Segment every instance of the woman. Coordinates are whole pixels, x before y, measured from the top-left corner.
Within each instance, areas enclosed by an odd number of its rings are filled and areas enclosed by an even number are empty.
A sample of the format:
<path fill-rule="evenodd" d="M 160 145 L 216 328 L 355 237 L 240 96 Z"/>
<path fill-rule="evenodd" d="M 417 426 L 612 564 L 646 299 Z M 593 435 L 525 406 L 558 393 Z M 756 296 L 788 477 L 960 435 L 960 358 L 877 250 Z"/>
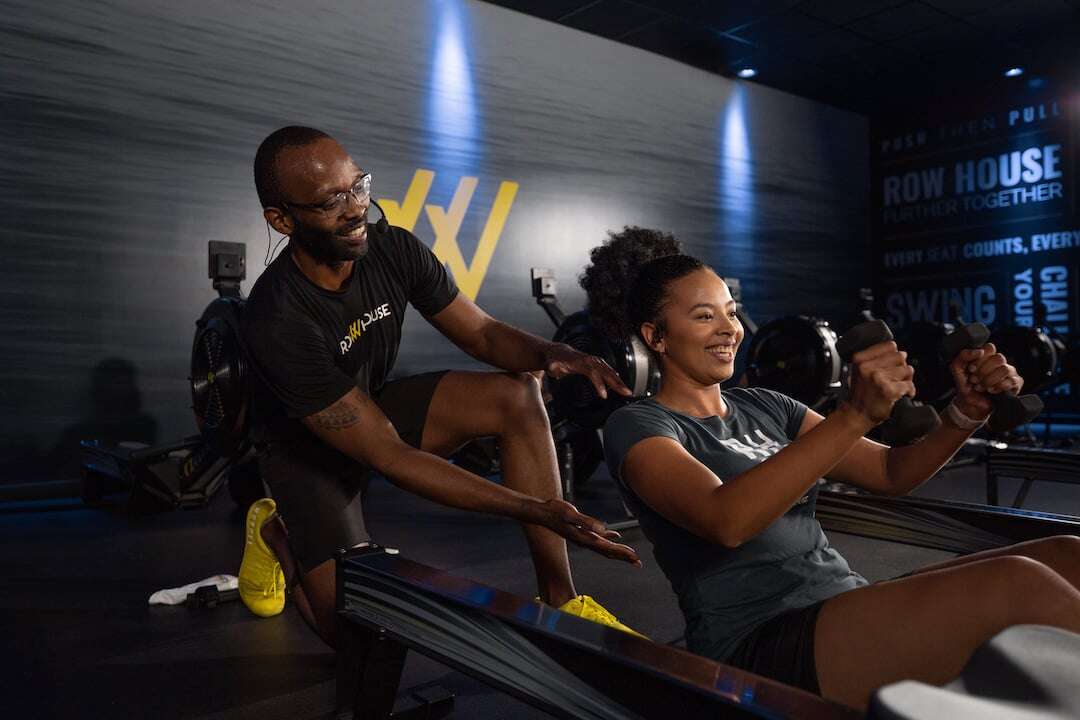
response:
<path fill-rule="evenodd" d="M 957 558 L 887 582 L 867 584 L 828 543 L 814 515 L 818 478 L 825 477 L 888 495 L 904 495 L 933 475 L 990 415 L 989 394 L 1021 389 L 1022 380 L 993 345 L 963 352 L 950 366 L 957 392 L 940 428 L 909 447 L 891 448 L 866 439 L 865 433 L 886 419 L 898 397 L 914 394 L 913 371 L 893 342 L 877 344 L 853 356 L 850 397 L 826 419 L 795 400 L 768 390 L 719 387 L 730 376 L 743 331 L 726 283 L 699 260 L 680 254 L 672 236 L 628 227 L 591 253 L 592 263 L 582 277 L 594 323 L 614 337 L 637 333 L 659 360 L 663 383 L 655 396 L 613 412 L 604 431 L 608 465 L 654 546 L 657 560 L 671 582 L 686 618 L 688 647 L 692 651 L 786 682 L 857 708 L 865 708 L 874 688 L 907 677 L 941 685 L 957 675 L 977 646 L 1009 625 L 1034 622 L 1080 632 L 1080 538 L 1054 537 Z"/>

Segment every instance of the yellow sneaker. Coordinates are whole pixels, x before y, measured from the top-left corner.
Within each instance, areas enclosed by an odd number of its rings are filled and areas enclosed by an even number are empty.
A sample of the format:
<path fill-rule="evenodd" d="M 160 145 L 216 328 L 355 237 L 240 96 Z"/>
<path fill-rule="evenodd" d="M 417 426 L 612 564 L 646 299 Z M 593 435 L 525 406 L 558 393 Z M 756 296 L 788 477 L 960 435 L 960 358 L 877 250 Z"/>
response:
<path fill-rule="evenodd" d="M 273 552 L 266 544 L 261 535 L 261 527 L 276 512 L 276 504 L 271 498 L 262 498 L 251 505 L 246 516 L 244 552 L 238 576 L 238 586 L 240 597 L 250 611 L 261 617 L 271 617 L 282 612 L 285 602 L 285 580 L 280 564 Z"/>
<path fill-rule="evenodd" d="M 558 608 L 559 610 L 600 624 L 605 625 L 642 638 L 647 639 L 647 637 L 622 624 L 616 617 L 588 595 L 580 595 Z"/>

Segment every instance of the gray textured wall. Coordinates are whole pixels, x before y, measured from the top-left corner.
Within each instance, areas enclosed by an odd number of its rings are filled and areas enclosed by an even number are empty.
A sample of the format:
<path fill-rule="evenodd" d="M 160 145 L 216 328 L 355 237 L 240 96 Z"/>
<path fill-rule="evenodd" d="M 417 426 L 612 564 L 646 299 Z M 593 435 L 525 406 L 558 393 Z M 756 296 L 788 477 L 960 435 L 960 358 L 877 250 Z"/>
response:
<path fill-rule="evenodd" d="M 801 311 L 839 318 L 869 269 L 866 235 L 867 130 L 864 118 L 754 85 L 731 82 L 653 55 L 483 3 L 355 0 L 214 2 L 0 1 L 0 42 L 5 70 L 0 78 L 0 202 L 4 211 L 0 369 L 0 461 L 7 481 L 53 475 L 58 465 L 40 461 L 55 445 L 93 431 L 169 438 L 193 432 L 186 378 L 194 320 L 214 294 L 206 275 L 206 240 L 243 241 L 248 246 L 249 284 L 261 268 L 267 237 L 251 182 L 250 162 L 258 142 L 277 126 L 311 124 L 336 135 L 376 177 L 375 196 L 401 202 L 418 168 L 435 172 L 423 204 L 447 208 L 462 176 L 478 180 L 455 240 L 466 263 L 471 262 L 503 181 L 518 184 L 486 270 L 473 276 L 478 302 L 502 318 L 547 335 L 552 328 L 529 294 L 529 267 L 555 268 L 569 309 L 583 302 L 574 279 L 607 229 L 636 223 L 670 229 L 723 273 L 742 277 L 749 309 L 758 320 Z M 468 361 L 413 317 L 398 369 L 469 365 Z M 448 233 L 438 240 L 427 209 L 417 214 L 413 229 L 426 242 L 453 249 Z"/>

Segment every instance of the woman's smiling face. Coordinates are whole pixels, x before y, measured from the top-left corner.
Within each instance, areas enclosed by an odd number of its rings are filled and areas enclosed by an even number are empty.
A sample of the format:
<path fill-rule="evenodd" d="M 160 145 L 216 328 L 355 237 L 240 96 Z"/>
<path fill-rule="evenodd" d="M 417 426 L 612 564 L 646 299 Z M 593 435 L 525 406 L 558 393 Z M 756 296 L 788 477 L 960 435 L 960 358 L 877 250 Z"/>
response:
<path fill-rule="evenodd" d="M 736 307 L 726 283 L 710 269 L 702 268 L 669 283 L 666 288 L 665 302 L 661 309 L 662 332 L 656 337 L 657 326 L 646 322 L 642 330 L 646 338 L 651 339 L 650 345 L 661 354 L 663 373 L 680 375 L 700 385 L 711 385 L 730 379 L 734 372 L 734 359 L 743 335 L 743 328 L 736 315 Z"/>

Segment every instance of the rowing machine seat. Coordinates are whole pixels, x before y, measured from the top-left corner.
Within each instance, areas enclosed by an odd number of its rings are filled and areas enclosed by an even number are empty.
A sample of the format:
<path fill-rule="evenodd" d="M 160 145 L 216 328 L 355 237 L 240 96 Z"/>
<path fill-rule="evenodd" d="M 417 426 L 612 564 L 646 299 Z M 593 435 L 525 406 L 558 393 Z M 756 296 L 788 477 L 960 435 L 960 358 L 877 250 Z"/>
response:
<path fill-rule="evenodd" d="M 997 720 L 1062 720 L 1080 717 L 1080 634 L 1041 625 L 1019 625 L 1001 632 L 978 648 L 958 678 L 941 688 L 916 681 L 898 682 L 879 689 L 872 700 L 867 720 L 926 720 L 942 718 L 953 720 L 980 720 L 991 717 Z"/>

